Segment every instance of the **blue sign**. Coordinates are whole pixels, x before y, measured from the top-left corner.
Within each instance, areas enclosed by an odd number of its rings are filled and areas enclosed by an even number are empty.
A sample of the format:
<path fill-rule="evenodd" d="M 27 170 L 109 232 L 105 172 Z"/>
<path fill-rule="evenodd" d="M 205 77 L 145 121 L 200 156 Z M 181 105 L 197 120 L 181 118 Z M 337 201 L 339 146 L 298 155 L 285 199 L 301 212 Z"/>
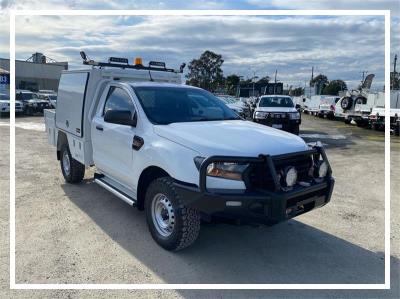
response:
<path fill-rule="evenodd" d="M 8 74 L 0 74 L 0 84 L 3 85 L 9 85 L 10 83 L 10 75 Z"/>

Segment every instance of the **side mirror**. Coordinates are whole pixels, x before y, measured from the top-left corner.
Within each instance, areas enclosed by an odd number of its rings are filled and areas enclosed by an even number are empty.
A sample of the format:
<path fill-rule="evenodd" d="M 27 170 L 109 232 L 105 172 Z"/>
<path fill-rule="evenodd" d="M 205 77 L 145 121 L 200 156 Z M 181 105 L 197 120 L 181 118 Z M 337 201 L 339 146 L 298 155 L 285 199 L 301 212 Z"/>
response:
<path fill-rule="evenodd" d="M 104 116 L 104 120 L 105 122 L 132 126 L 132 127 L 136 127 L 137 123 L 137 115 L 135 112 L 132 116 L 132 112 L 127 110 L 107 110 Z"/>
<path fill-rule="evenodd" d="M 296 104 L 295 107 L 296 110 L 300 111 L 301 110 L 301 106 L 298 104 Z"/>
<path fill-rule="evenodd" d="M 80 51 L 80 55 L 83 60 L 86 61 L 87 60 L 87 56 L 85 52 L 84 51 Z"/>

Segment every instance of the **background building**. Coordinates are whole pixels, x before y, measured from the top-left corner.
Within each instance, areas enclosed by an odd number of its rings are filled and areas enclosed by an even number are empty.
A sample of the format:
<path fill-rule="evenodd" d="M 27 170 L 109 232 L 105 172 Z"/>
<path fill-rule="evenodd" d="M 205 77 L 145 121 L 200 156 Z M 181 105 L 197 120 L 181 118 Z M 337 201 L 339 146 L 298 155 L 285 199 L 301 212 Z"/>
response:
<path fill-rule="evenodd" d="M 34 53 L 27 61 L 16 60 L 16 89 L 27 89 L 33 91 L 37 91 L 43 89 L 57 91 L 59 79 L 60 79 L 61 71 L 68 69 L 68 62 L 57 62 L 47 57 L 41 53 Z M 8 73 L 10 69 L 10 60 L 8 59 L 0 58 L 0 69 L 2 69 Z"/>

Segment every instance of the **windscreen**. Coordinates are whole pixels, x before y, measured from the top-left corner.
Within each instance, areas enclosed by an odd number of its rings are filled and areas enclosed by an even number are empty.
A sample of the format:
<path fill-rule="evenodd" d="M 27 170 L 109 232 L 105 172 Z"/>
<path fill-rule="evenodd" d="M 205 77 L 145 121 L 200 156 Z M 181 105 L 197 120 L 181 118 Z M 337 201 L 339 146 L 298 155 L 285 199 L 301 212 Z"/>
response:
<path fill-rule="evenodd" d="M 288 97 L 263 97 L 260 99 L 259 106 L 260 107 L 294 107 L 292 100 Z"/>
<path fill-rule="evenodd" d="M 16 100 L 25 101 L 27 101 L 33 99 L 38 99 L 38 96 L 36 94 L 24 92 L 22 94 L 21 92 L 19 93 L 17 92 L 16 96 Z"/>
<path fill-rule="evenodd" d="M 137 87 L 133 86 L 137 96 L 149 120 L 155 124 L 167 124 L 179 122 L 213 121 L 218 120 L 236 120 L 241 118 L 236 113 L 229 108 L 220 100 L 209 92 L 200 89 L 172 87 Z"/>

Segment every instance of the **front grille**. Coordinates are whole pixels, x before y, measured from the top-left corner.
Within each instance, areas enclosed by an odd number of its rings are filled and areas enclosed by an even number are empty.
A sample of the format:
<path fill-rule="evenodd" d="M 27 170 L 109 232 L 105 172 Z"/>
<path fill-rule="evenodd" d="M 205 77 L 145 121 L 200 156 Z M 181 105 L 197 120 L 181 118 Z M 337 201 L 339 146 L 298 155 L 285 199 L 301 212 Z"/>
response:
<path fill-rule="evenodd" d="M 273 163 L 275 167 L 276 171 L 278 175 L 283 172 L 284 168 L 291 166 L 295 167 L 298 173 L 298 181 L 303 181 L 309 179 L 309 171 L 312 165 L 312 155 L 299 155 L 285 158 L 276 158 L 272 157 Z M 252 164 L 247 172 L 247 184 L 250 189 L 261 189 L 270 191 L 274 191 L 274 181 L 272 176 L 266 163 Z"/>

